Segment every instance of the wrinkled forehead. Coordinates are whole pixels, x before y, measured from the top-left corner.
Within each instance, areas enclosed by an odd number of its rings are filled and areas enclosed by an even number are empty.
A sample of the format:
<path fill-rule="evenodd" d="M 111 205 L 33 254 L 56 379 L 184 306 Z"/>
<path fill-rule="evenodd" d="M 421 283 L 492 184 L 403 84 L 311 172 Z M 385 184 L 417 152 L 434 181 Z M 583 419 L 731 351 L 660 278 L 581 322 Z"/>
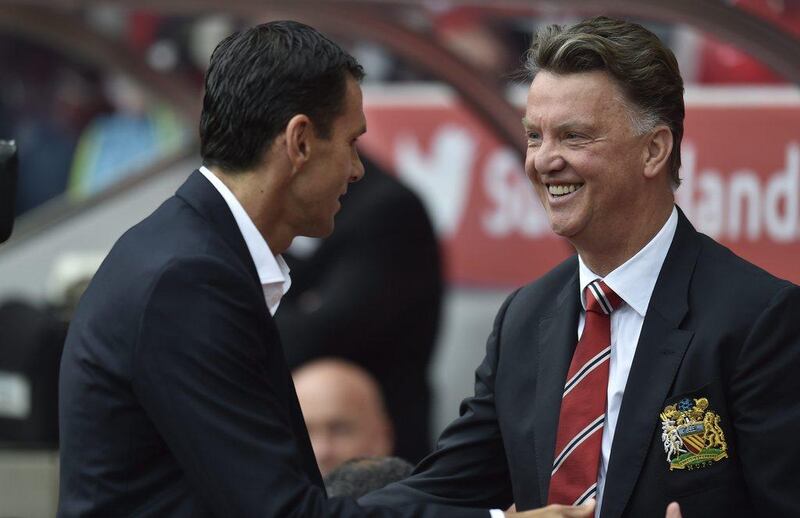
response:
<path fill-rule="evenodd" d="M 599 118 L 607 118 L 626 110 L 625 98 L 620 88 L 609 74 L 603 71 L 580 72 L 564 74 L 558 74 L 543 70 L 536 74 L 529 88 L 526 103 L 525 124 L 540 124 L 555 119 L 559 121 L 574 120 L 588 123 Z"/>

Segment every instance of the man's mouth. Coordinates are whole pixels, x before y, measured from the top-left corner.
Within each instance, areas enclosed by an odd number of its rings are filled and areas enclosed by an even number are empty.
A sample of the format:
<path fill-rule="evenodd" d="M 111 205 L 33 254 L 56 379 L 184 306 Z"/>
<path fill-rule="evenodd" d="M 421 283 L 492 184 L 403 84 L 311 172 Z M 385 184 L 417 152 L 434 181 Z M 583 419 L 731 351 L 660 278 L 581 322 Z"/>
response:
<path fill-rule="evenodd" d="M 581 188 L 585 184 L 581 183 L 574 184 L 547 184 L 547 189 L 549 194 L 554 197 L 558 198 L 575 192 Z"/>

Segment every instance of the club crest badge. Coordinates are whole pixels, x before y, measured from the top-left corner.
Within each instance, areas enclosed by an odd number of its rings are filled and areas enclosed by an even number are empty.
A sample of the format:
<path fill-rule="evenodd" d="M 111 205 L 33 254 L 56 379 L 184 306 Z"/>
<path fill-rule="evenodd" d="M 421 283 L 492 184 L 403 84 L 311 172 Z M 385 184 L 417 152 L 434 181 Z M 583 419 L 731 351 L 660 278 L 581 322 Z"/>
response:
<path fill-rule="evenodd" d="M 692 470 L 709 466 L 713 463 L 728 457 L 726 440 L 720 424 L 720 417 L 709 408 L 708 398 L 684 398 L 675 404 L 666 406 L 660 416 L 662 427 L 662 439 L 667 460 L 670 470 L 681 469 Z"/>

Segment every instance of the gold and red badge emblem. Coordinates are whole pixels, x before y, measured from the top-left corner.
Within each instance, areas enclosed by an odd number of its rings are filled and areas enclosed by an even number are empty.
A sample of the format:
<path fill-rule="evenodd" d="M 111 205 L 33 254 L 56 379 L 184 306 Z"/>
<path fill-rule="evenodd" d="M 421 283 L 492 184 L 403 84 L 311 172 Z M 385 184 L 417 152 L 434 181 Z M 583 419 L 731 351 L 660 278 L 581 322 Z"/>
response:
<path fill-rule="evenodd" d="M 708 398 L 683 398 L 678 403 L 666 406 L 660 415 L 662 426 L 662 439 L 670 470 L 679 469 L 686 469 L 691 470 L 709 466 L 713 463 L 728 457 L 727 450 L 727 445 L 723 431 L 720 425 L 720 417 L 708 408 L 709 404 Z"/>

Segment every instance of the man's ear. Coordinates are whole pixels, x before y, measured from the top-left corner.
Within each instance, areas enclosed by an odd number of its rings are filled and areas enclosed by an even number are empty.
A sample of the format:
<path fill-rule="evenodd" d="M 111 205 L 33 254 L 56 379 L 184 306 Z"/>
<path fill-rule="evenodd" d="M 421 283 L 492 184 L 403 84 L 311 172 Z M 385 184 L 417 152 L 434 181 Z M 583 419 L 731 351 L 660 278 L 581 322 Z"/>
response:
<path fill-rule="evenodd" d="M 659 125 L 646 136 L 647 140 L 644 152 L 644 175 L 648 178 L 654 178 L 662 171 L 668 171 L 668 162 L 673 146 L 673 136 L 671 131 L 667 126 Z"/>
<path fill-rule="evenodd" d="M 299 114 L 291 118 L 286 127 L 285 134 L 287 155 L 292 165 L 292 172 L 299 171 L 309 159 L 313 142 L 313 126 L 311 121 L 307 115 Z"/>

